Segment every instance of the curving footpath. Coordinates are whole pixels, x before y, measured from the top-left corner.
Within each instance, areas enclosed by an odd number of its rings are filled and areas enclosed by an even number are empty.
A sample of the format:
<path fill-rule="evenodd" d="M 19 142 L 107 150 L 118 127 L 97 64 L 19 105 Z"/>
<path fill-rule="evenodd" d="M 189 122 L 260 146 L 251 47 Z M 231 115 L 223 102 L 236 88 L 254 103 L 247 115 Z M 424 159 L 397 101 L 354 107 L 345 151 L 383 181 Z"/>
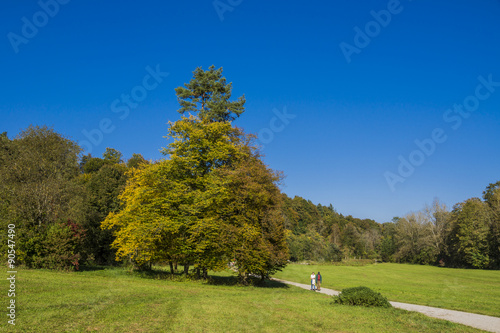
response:
<path fill-rule="evenodd" d="M 472 327 L 491 332 L 500 333 L 500 318 L 489 316 L 470 313 L 460 311 L 450 310 L 425 306 L 396 302 L 390 302 L 393 307 L 403 309 L 409 311 L 416 311 L 434 318 L 442 319 Z M 272 280 L 310 290 L 310 285 L 287 281 L 274 278 Z M 317 292 L 333 296 L 333 295 L 337 295 L 341 292 L 330 289 L 322 288 Z"/>

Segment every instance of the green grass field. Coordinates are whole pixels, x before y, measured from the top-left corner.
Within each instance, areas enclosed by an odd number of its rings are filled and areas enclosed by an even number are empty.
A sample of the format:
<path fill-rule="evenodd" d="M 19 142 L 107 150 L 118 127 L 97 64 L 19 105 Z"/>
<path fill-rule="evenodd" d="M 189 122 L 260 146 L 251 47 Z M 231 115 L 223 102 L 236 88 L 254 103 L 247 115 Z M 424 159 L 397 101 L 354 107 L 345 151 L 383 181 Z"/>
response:
<path fill-rule="evenodd" d="M 7 324 L 7 316 L 3 315 L 3 321 L 0 325 L 1 332 L 169 332 L 379 332 L 479 332 L 474 329 L 444 321 L 429 318 L 421 314 L 395 309 L 366 308 L 332 305 L 331 297 L 273 282 L 267 283 L 265 287 L 244 287 L 233 284 L 234 279 L 227 276 L 218 278 L 216 283 L 209 284 L 198 281 L 177 282 L 166 279 L 158 279 L 129 272 L 121 268 L 67 273 L 39 270 L 18 270 L 16 284 L 16 327 Z M 8 299 L 4 291 L 1 298 L 5 314 Z M 330 278 L 325 269 L 325 281 Z M 296 267 L 290 266 L 290 272 Z"/>
<path fill-rule="evenodd" d="M 444 268 L 429 266 L 382 263 L 363 266 L 302 265 L 298 264 L 288 265 L 283 271 L 278 273 L 275 277 L 286 280 L 308 284 L 310 273 L 321 271 L 323 278 L 323 287 L 337 290 L 341 290 L 348 287 L 366 286 L 386 296 L 389 300 L 463 311 L 500 317 L 500 271 L 472 270 Z"/>

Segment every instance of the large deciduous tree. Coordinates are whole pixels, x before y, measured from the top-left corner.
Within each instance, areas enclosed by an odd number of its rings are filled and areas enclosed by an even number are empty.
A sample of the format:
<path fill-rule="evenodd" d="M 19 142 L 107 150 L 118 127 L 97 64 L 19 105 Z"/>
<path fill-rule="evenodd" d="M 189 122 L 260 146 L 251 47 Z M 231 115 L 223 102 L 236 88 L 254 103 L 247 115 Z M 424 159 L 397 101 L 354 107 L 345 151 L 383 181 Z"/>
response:
<path fill-rule="evenodd" d="M 115 228 L 117 255 L 121 258 L 129 257 L 140 266 L 148 262 L 161 260 L 191 263 L 205 271 L 209 269 L 217 270 L 225 268 L 229 262 L 235 260 L 243 279 L 251 273 L 264 277 L 285 265 L 287 256 L 283 218 L 281 214 L 281 197 L 277 184 L 281 177 L 267 168 L 260 160 L 254 149 L 240 131 L 227 122 L 209 122 L 192 116 L 171 124 L 169 135 L 176 140 L 163 151 L 171 158 L 134 171 L 121 198 L 125 208 L 118 213 L 110 214 L 103 225 L 106 228 Z"/>
<path fill-rule="evenodd" d="M 490 267 L 498 269 L 500 268 L 500 181 L 495 183 L 489 184 L 486 189 L 483 193 L 483 197 L 488 205 L 490 212 L 490 230 L 488 239 L 489 247 L 489 255 L 491 260 Z"/>
<path fill-rule="evenodd" d="M 425 227 L 425 216 L 421 211 L 416 213 L 411 213 L 402 218 L 398 218 L 395 223 L 395 241 L 398 248 L 395 257 L 398 262 L 423 263 L 428 263 L 428 257 L 425 250 L 426 246 L 424 240 L 427 236 L 427 231 Z"/>
<path fill-rule="evenodd" d="M 446 229 L 449 222 L 449 213 L 444 204 L 440 203 L 436 198 L 431 205 L 426 207 L 421 211 L 414 213 L 407 214 L 404 218 L 395 218 L 394 235 L 395 244 L 397 247 L 394 258 L 400 262 L 405 262 L 425 264 L 432 264 L 438 261 L 438 256 L 444 252 L 444 239 L 446 235 Z"/>
<path fill-rule="evenodd" d="M 1 198 L 0 211 L 2 224 L 15 224 L 17 241 L 16 246 L 18 260 L 30 267 L 63 268 L 78 267 L 79 248 L 83 235 L 80 225 L 83 219 L 83 209 L 82 187 L 75 180 L 79 172 L 78 155 L 81 150 L 75 142 L 63 137 L 52 129 L 47 127 L 30 126 L 11 141 L 5 134 L 0 139 L 0 186 Z"/>
<path fill-rule="evenodd" d="M 281 211 L 282 203 L 282 196 L 277 185 L 281 179 L 281 174 L 273 172 L 264 165 L 257 154 L 250 151 L 233 166 L 218 169 L 214 174 L 221 194 L 211 206 L 211 214 L 224 225 L 224 234 L 218 236 L 227 242 L 227 253 L 233 257 L 238 268 L 239 275 L 243 280 L 250 274 L 259 274 L 262 279 L 282 268 L 286 265 L 288 255 L 284 217 Z M 245 151 L 249 146 L 244 146 Z"/>
<path fill-rule="evenodd" d="M 435 259 L 428 262 L 431 263 L 438 260 L 437 256 L 443 253 L 445 244 L 444 243 L 446 235 L 446 229 L 450 220 L 450 213 L 444 203 L 441 203 L 436 197 L 431 206 L 426 206 L 424 209 L 424 214 L 426 221 L 424 224 L 425 232 L 425 237 L 423 240 L 428 251 L 428 252 Z"/>
<path fill-rule="evenodd" d="M 448 237 L 447 241 L 448 247 L 448 253 L 452 261 L 457 265 L 463 265 L 476 268 L 484 268 L 488 266 L 490 259 L 488 253 L 488 238 L 490 223 L 490 218 L 488 208 L 486 203 L 477 198 L 471 198 L 462 203 L 456 204 L 451 214 Z"/>

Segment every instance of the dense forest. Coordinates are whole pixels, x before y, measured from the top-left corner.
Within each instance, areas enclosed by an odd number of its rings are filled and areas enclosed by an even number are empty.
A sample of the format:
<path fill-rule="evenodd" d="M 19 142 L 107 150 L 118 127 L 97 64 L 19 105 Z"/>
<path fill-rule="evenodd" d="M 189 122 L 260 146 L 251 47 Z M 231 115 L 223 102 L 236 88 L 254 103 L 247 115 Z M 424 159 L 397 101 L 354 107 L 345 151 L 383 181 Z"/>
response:
<path fill-rule="evenodd" d="M 365 258 L 386 261 L 477 268 L 500 269 L 500 181 L 487 185 L 482 199 L 472 198 L 455 205 L 451 211 L 437 200 L 423 209 L 381 224 L 369 219 L 362 219 L 341 215 L 332 205 L 324 206 L 296 196 L 292 199 L 279 190 L 282 173 L 271 170 L 263 163 L 255 138 L 231 123 L 244 112 L 245 96 L 231 101 L 232 84 L 222 77 L 222 70 L 212 66 L 206 71 L 197 67 L 191 81 L 175 89 L 180 106 L 181 119 L 169 123 L 168 136 L 172 141 L 161 152 L 166 158 L 149 162 L 140 154 L 134 154 L 125 161 L 121 152 L 108 147 L 101 157 L 82 154 L 82 149 L 77 143 L 48 127 L 30 126 L 11 139 L 5 132 L 0 135 L 0 220 L 3 230 L 0 248 L 3 258 L 12 265 L 22 264 L 31 268 L 78 269 L 80 265 L 112 265 L 122 262 L 143 269 L 157 263 L 168 263 L 172 271 L 176 263 L 184 264 L 186 272 L 192 263 L 204 278 L 208 270 L 225 269 L 229 263 L 237 266 L 241 278 L 257 274 L 264 278 L 285 266 L 288 261 L 332 262 L 353 258 Z"/>

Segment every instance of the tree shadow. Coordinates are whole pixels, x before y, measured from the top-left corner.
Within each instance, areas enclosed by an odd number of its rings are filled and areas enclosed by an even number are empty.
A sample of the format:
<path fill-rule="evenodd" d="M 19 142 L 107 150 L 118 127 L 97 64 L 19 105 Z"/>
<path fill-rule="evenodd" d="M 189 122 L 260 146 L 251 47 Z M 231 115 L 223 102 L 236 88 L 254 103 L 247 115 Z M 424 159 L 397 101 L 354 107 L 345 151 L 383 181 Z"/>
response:
<path fill-rule="evenodd" d="M 142 278 L 146 279 L 163 280 L 168 280 L 176 282 L 180 282 L 193 281 L 200 280 L 192 273 L 186 275 L 181 271 L 175 271 L 173 274 L 170 270 L 166 270 L 155 268 L 149 269 L 144 270 L 136 269 L 129 271 L 132 275 Z"/>
<path fill-rule="evenodd" d="M 207 284 L 217 286 L 235 286 L 239 285 L 239 281 L 237 277 L 233 276 L 214 276 L 210 275 L 206 281 Z"/>
<path fill-rule="evenodd" d="M 289 288 L 288 285 L 278 281 L 267 279 L 263 281 L 258 276 L 249 276 L 244 284 L 237 276 L 233 275 L 220 276 L 218 275 L 209 275 L 207 279 L 198 276 L 191 270 L 189 274 L 185 275 L 183 271 L 176 271 L 173 273 L 169 270 L 156 267 L 151 269 L 127 269 L 123 267 L 122 274 L 135 276 L 136 277 L 153 280 L 168 280 L 174 282 L 186 282 L 190 281 L 195 282 L 201 282 L 208 285 L 219 286 L 236 286 L 243 287 L 250 286 L 260 288 Z M 92 271 L 103 271 L 112 268 L 118 268 L 115 266 L 103 266 L 93 265 L 91 266 L 80 266 L 79 272 Z"/>
<path fill-rule="evenodd" d="M 289 288 L 289 286 L 285 284 L 278 281 L 265 279 L 263 282 L 260 278 L 249 277 L 248 278 L 245 284 L 241 282 L 237 276 L 215 276 L 211 275 L 206 281 L 207 284 L 217 286 L 251 286 L 261 288 Z"/>
<path fill-rule="evenodd" d="M 89 265 L 81 265 L 76 272 L 85 272 L 96 271 L 100 271 L 105 270 L 110 268 L 114 268 L 114 266 L 107 266 Z"/>
<path fill-rule="evenodd" d="M 266 288 L 281 288 L 286 289 L 290 288 L 290 286 L 284 283 L 278 281 L 272 280 L 266 280 L 264 286 L 261 287 Z"/>

